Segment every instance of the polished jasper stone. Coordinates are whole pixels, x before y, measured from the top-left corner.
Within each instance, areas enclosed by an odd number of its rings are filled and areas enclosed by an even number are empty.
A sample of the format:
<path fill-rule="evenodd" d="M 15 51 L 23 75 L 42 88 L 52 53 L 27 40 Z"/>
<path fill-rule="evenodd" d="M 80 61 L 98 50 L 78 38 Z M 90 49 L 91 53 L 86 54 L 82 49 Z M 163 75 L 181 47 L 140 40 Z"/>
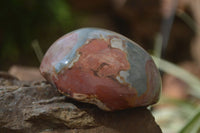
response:
<path fill-rule="evenodd" d="M 117 33 L 108 30 L 95 28 L 82 28 L 69 33 L 59 39 L 49 48 L 44 57 L 40 67 L 41 74 L 56 87 L 59 91 L 67 96 L 80 101 L 95 104 L 100 108 L 108 111 L 119 110 L 133 107 L 150 105 L 158 101 L 161 87 L 161 80 L 160 75 L 150 55 L 136 43 L 125 37 Z"/>

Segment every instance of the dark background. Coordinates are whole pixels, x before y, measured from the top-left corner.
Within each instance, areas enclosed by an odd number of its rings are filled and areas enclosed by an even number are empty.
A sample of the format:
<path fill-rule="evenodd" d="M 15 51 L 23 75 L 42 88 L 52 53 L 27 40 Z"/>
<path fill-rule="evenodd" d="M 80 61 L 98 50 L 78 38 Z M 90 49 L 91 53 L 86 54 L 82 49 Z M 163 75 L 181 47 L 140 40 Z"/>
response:
<path fill-rule="evenodd" d="M 86 0 L 82 1 L 78 0 L 6 0 L 2 1 L 1 0 L 0 9 L 0 70 L 8 70 L 10 66 L 15 64 L 19 65 L 34 66 L 38 67 L 40 63 L 37 58 L 31 45 L 34 40 L 38 41 L 41 48 L 44 53 L 53 42 L 63 35 L 75 29 L 83 27 L 100 27 L 115 31 L 128 37 L 139 44 L 149 52 L 152 53 L 154 46 L 156 35 L 160 32 L 160 28 L 162 23 L 161 2 L 160 0 L 126 0 L 123 5 L 124 0 Z M 170 36 L 170 40 L 166 50 L 165 57 L 167 60 L 177 63 L 185 60 L 190 59 L 189 46 L 191 39 L 194 35 L 190 28 L 179 18 L 175 17 L 175 19 Z"/>

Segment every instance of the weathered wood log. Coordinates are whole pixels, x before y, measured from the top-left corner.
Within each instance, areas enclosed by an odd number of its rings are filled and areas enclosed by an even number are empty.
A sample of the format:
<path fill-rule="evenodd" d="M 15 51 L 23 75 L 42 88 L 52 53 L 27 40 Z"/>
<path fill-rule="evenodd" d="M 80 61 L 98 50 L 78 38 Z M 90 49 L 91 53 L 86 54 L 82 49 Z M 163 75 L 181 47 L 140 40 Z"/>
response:
<path fill-rule="evenodd" d="M 159 127 L 155 122 L 153 117 L 150 111 L 144 107 L 118 111 L 114 112 L 106 112 L 99 109 L 96 106 L 84 103 L 77 102 L 62 95 L 58 91 L 45 81 L 40 81 L 28 82 L 20 81 L 16 78 L 5 73 L 0 73 L 0 132 L 3 133 L 15 132 L 34 133 L 40 132 L 43 133 L 134 133 L 143 133 L 141 132 L 150 133 L 159 133 L 162 131 Z"/>

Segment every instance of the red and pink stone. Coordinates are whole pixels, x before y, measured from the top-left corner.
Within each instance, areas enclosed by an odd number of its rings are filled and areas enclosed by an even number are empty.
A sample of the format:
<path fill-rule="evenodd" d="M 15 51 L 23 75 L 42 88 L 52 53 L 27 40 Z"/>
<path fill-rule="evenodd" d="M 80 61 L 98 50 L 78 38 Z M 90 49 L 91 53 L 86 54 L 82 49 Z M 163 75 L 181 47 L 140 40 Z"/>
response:
<path fill-rule="evenodd" d="M 150 105 L 155 103 L 158 101 L 161 88 L 161 80 L 160 75 L 151 57 L 147 52 L 134 42 L 123 36 L 114 32 L 103 29 L 93 28 L 83 28 L 72 32 L 65 35 L 59 39 L 49 48 L 44 57 L 41 64 L 40 69 L 41 74 L 50 82 L 62 93 L 67 96 L 82 102 L 92 103 L 104 110 L 109 111 L 120 110 L 133 107 Z"/>

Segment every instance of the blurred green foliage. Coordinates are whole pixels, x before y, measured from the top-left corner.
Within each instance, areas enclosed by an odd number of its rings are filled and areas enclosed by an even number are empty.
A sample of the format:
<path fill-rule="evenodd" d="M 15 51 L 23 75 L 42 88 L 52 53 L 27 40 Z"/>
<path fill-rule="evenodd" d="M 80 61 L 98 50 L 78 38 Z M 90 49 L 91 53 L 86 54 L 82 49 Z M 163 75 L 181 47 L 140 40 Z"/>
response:
<path fill-rule="evenodd" d="M 164 36 L 161 36 L 161 34 L 158 34 L 155 39 L 154 56 L 152 56 L 158 68 L 162 71 L 168 74 L 175 76 L 176 78 L 181 80 L 188 85 L 187 90 L 188 95 L 187 99 L 174 99 L 170 97 L 167 97 L 163 95 L 162 96 L 161 95 L 160 104 L 162 104 L 166 106 L 163 108 L 159 108 L 153 112 L 154 115 L 161 128 L 164 133 L 200 133 L 200 82 L 200 78 L 179 66 L 161 58 L 161 54 L 162 48 L 161 46 Z M 181 13 L 183 14 L 179 14 L 179 17 L 195 32 L 193 33 L 197 33 L 195 22 L 187 13 Z"/>
<path fill-rule="evenodd" d="M 181 100 L 173 99 L 169 97 L 161 96 L 160 104 L 166 104 L 175 105 L 173 108 L 169 106 L 168 108 L 160 109 L 154 111 L 154 115 L 157 119 L 158 122 L 164 133 L 178 132 L 181 133 L 199 133 L 200 129 L 200 105 L 199 101 L 200 97 L 200 82 L 199 78 L 187 71 L 182 68 L 181 67 L 174 64 L 163 59 L 159 58 L 155 56 L 152 56 L 157 66 L 160 70 L 172 75 L 180 79 L 186 83 L 187 83 L 188 87 L 187 92 L 190 96 L 190 99 L 188 96 L 187 100 Z M 174 119 L 169 119 L 169 118 L 173 118 Z"/>
<path fill-rule="evenodd" d="M 52 42 L 54 42 L 57 38 L 66 33 L 70 31 L 74 28 L 76 24 L 74 15 L 71 10 L 69 5 L 66 0 L 10 0 L 1 1 L 0 8 L 1 10 L 0 17 L 0 68 L 5 70 L 9 68 L 7 67 L 13 64 L 13 63 L 29 65 L 39 65 L 39 64 L 31 46 L 32 41 L 36 39 L 39 41 L 41 47 L 46 50 Z"/>

